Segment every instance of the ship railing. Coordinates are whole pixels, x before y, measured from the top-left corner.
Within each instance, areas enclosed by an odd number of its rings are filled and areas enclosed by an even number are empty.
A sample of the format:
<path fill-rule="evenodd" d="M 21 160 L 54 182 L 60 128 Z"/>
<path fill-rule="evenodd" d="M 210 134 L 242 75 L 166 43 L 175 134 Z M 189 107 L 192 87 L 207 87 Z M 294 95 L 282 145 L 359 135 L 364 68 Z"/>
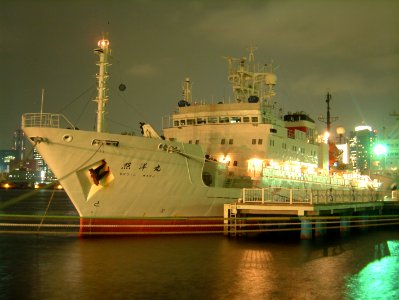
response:
<path fill-rule="evenodd" d="M 336 185 L 343 186 L 351 186 L 352 180 L 347 179 L 339 177 L 329 176 L 321 176 L 314 174 L 308 174 L 281 170 L 265 168 L 263 171 L 263 176 L 266 177 L 286 179 L 293 180 L 303 181 L 311 183 L 326 184 Z"/>
<path fill-rule="evenodd" d="M 297 189 L 278 187 L 270 187 L 266 188 L 242 188 L 242 203 L 253 203 L 264 204 L 275 203 L 292 205 L 293 204 L 324 204 L 341 203 L 364 202 L 370 202 L 381 201 L 382 195 L 380 191 L 370 190 L 366 189 L 362 190 L 349 189 L 337 190 L 331 188 L 329 189 L 322 189 L 318 190 L 312 189 Z"/>
<path fill-rule="evenodd" d="M 62 128 L 77 129 L 65 116 L 61 114 L 45 113 L 25 113 L 22 117 L 22 127 L 43 127 L 58 128 Z"/>

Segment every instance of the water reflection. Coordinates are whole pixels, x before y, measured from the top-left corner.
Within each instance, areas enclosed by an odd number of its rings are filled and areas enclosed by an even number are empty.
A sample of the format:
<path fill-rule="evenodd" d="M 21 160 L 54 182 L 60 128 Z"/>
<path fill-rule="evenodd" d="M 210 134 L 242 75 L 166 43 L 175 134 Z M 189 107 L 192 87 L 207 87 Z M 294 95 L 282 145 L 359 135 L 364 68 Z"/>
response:
<path fill-rule="evenodd" d="M 83 238 L 39 235 L 0 235 L 0 299 L 162 299 L 373 299 L 398 299 L 399 257 L 399 232 L 393 231 L 375 231 L 361 235 L 354 235 L 347 238 L 334 237 L 323 240 L 304 241 L 287 239 L 281 240 L 263 236 L 255 238 L 228 239 L 222 236 L 172 236 Z"/>
<path fill-rule="evenodd" d="M 384 243 L 379 243 L 374 246 L 374 254 L 375 260 L 369 263 L 358 273 L 348 278 L 346 296 L 347 299 L 399 299 L 399 274 L 398 270 L 399 262 L 399 241 L 395 240 L 391 240 Z"/>

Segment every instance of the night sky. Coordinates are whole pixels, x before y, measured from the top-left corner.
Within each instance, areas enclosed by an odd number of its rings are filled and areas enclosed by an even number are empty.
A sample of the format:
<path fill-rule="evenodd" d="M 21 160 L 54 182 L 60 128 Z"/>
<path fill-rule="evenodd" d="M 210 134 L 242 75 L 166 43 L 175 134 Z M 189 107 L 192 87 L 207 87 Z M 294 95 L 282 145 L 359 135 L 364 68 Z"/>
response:
<path fill-rule="evenodd" d="M 326 114 L 325 96 L 328 90 L 332 95 L 331 116 L 340 118 L 331 127 L 344 126 L 347 132 L 364 122 L 381 132 L 384 125 L 390 134 L 393 128 L 398 131 L 398 122 L 389 114 L 399 109 L 399 0 L 366 1 L 236 1 L 232 0 L 204 1 L 179 0 L 142 1 L 82 1 L 61 0 L 37 1 L 1 0 L 0 20 L 1 106 L 0 149 L 9 149 L 12 145 L 13 132 L 20 127 L 21 114 L 28 112 L 40 112 L 41 91 L 44 87 L 44 112 L 62 113 L 81 129 L 94 129 L 96 104 L 93 100 L 97 94 L 95 77 L 97 56 L 92 52 L 103 32 L 107 33 L 112 49 L 109 110 L 107 128 L 112 132 L 139 131 L 139 121 L 149 122 L 160 132 L 162 125 L 162 117 L 173 113 L 181 96 L 181 83 L 188 75 L 193 82 L 193 98 L 199 101 L 216 102 L 233 96 L 227 78 L 227 64 L 223 56 L 241 57 L 247 55 L 246 48 L 252 44 L 258 47 L 254 58 L 261 64 L 273 62 L 278 79 L 276 100 L 283 106 L 285 112 L 305 111 L 314 119 Z M 123 93 L 118 90 L 120 82 L 128 87 Z M 326 124 L 316 121 L 320 132 Z"/>

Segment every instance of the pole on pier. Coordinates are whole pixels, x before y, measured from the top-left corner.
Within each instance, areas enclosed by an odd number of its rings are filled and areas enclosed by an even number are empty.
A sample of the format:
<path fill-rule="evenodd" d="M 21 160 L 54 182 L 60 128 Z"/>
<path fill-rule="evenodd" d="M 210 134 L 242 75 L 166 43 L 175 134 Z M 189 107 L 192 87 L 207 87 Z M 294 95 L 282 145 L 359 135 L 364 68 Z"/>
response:
<path fill-rule="evenodd" d="M 301 227 L 300 238 L 303 240 L 308 240 L 312 239 L 312 225 L 311 220 L 307 219 L 300 219 L 301 221 Z"/>

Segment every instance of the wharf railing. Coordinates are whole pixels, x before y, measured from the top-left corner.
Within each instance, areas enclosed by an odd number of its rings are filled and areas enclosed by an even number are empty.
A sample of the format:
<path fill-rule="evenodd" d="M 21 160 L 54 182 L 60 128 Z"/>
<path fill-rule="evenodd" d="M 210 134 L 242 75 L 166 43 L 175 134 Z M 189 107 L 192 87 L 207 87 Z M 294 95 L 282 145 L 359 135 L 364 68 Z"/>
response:
<path fill-rule="evenodd" d="M 262 204 L 275 203 L 291 205 L 294 204 L 311 204 L 309 205 L 320 204 L 346 203 L 359 202 L 367 202 L 382 201 L 382 193 L 374 190 L 349 190 L 351 189 L 345 190 L 323 189 L 325 190 L 300 189 L 273 187 L 266 188 L 242 188 L 242 203 L 253 203 Z"/>
<path fill-rule="evenodd" d="M 27 113 L 22 115 L 22 127 L 43 127 L 58 128 L 62 128 L 77 129 L 65 116 L 61 114 L 45 113 Z"/>

